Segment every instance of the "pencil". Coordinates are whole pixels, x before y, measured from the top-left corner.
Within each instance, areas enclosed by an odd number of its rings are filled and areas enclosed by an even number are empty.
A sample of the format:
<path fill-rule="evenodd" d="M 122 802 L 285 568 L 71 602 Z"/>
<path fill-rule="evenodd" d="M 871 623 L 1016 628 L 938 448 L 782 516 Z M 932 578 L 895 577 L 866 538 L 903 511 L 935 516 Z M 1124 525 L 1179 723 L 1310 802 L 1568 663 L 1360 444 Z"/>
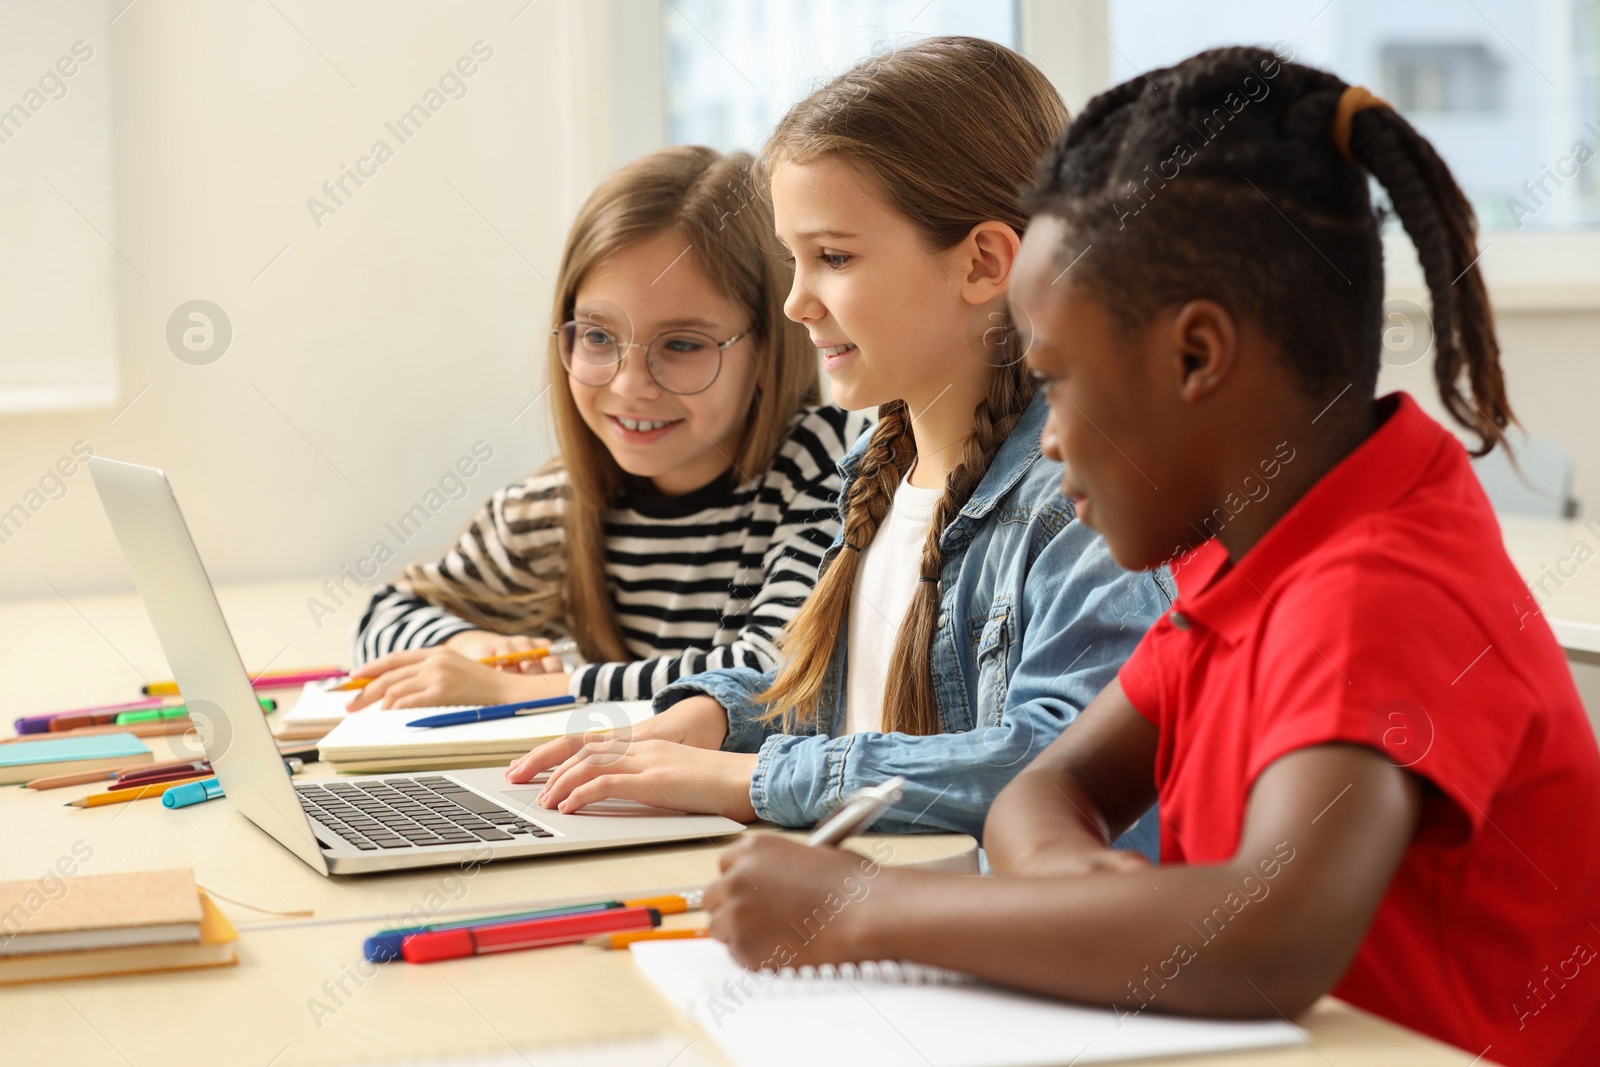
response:
<path fill-rule="evenodd" d="M 547 647 L 481 658 L 477 662 L 489 666 L 500 666 L 525 660 L 542 658 L 552 654 L 557 654 L 564 649 L 555 645 Z M 330 687 L 330 692 L 352 691 L 362 689 L 374 679 L 366 678 L 352 678 L 342 684 Z"/>
<path fill-rule="evenodd" d="M 188 782 L 203 781 L 215 776 L 207 772 L 193 777 L 158 783 L 137 789 L 130 789 L 118 792 L 104 792 L 92 794 L 70 802 L 66 806 L 86 808 L 160 796 L 169 789 Z"/>
<path fill-rule="evenodd" d="M 27 789 L 44 790 L 90 783 L 102 780 L 115 779 L 123 768 L 118 769 L 80 772 L 43 777 L 31 780 L 24 784 Z"/>
<path fill-rule="evenodd" d="M 621 949 L 640 941 L 670 940 L 703 938 L 708 936 L 708 929 L 703 927 L 688 929 L 650 930 L 632 931 L 611 934 L 588 940 L 588 944 L 611 949 Z"/>

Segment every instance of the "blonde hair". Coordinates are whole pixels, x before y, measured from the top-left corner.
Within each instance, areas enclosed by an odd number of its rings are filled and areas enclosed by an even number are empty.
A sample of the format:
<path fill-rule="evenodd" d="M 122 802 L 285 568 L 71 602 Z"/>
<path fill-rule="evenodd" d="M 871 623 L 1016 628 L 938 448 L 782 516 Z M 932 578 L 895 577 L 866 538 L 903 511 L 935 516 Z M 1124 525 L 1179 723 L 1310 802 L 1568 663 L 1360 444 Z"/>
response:
<path fill-rule="evenodd" d="M 994 42 L 966 37 L 931 38 L 868 60 L 827 84 L 791 109 L 777 127 L 763 153 L 769 164 L 839 157 L 857 164 L 871 174 L 887 204 L 913 223 L 931 249 L 946 250 L 962 242 L 978 223 L 997 219 L 1021 234 L 1028 220 L 1020 199 L 1039 162 L 1066 124 L 1068 112 L 1046 77 L 1024 57 Z M 775 682 L 762 696 L 767 720 L 782 719 L 787 730 L 816 724 L 838 633 L 845 624 L 861 553 L 869 546 L 916 454 L 909 410 L 899 400 L 885 404 L 844 502 L 844 549 L 833 558 L 808 600 L 783 632 L 783 656 Z M 928 736 L 941 731 L 929 656 L 939 605 L 942 532 L 968 500 L 1032 397 L 1034 387 L 1019 360 L 993 368 L 985 397 L 975 408 L 973 426 L 935 510 L 920 560 L 918 586 L 897 637 L 884 693 L 884 730 Z"/>
<path fill-rule="evenodd" d="M 593 268 L 638 242 L 670 230 L 683 238 L 695 262 L 714 286 L 748 312 L 759 371 L 747 428 L 731 464 L 743 481 L 767 471 L 800 408 L 820 402 L 818 364 L 804 329 L 782 313 L 793 275 L 774 240 L 771 208 L 750 153 L 722 153 L 703 146 L 677 146 L 653 152 L 621 168 L 596 188 L 582 207 L 568 236 L 555 289 L 550 327 L 556 328 L 573 317 L 579 287 Z M 562 519 L 566 542 L 556 550 L 565 556 L 561 579 L 538 591 L 466 598 L 458 587 L 431 579 L 423 565 L 411 564 L 403 572 L 403 583 L 432 604 L 476 619 L 497 632 L 544 636 L 571 635 L 589 661 L 612 662 L 633 659 L 625 646 L 605 571 L 604 512 L 617 503 L 626 484 L 626 474 L 580 416 L 553 336 L 547 352 L 560 457 L 545 470 L 565 469 L 569 486 Z"/>

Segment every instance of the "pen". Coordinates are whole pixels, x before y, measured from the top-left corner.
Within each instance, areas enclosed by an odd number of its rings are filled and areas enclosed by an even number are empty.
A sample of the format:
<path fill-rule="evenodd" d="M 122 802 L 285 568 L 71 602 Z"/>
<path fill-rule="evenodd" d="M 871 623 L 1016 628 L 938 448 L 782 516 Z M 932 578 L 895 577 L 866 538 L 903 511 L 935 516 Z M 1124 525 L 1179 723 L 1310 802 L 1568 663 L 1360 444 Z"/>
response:
<path fill-rule="evenodd" d="M 119 772 L 116 777 L 120 781 L 128 781 L 151 776 L 164 775 L 172 771 L 187 770 L 197 773 L 210 773 L 211 767 L 208 760 L 172 761 L 156 764 L 148 764 L 127 768 Z"/>
<path fill-rule="evenodd" d="M 877 785 L 858 789 L 847 797 L 842 805 L 818 825 L 807 839 L 806 844 L 814 846 L 835 846 L 854 835 L 865 831 L 885 812 L 902 798 L 906 782 L 902 776 L 894 776 Z"/>
<path fill-rule="evenodd" d="M 575 698 L 569 696 L 556 697 L 488 706 L 461 711 L 441 713 L 406 722 L 407 727 L 433 728 L 496 720 L 515 716 L 521 711 L 553 708 L 576 704 Z"/>
<path fill-rule="evenodd" d="M 191 780 L 198 775 L 211 775 L 214 771 L 208 766 L 192 767 L 171 770 L 133 777 L 119 778 L 108 787 L 108 791 L 118 791 L 144 787 L 159 783 L 183 780 Z"/>
<path fill-rule="evenodd" d="M 161 796 L 169 789 L 191 782 L 204 780 L 202 775 L 188 778 L 151 784 L 140 788 L 114 792 L 109 791 L 90 795 L 70 802 L 66 806 L 86 808 Z"/>
<path fill-rule="evenodd" d="M 252 687 L 259 689 L 284 688 L 301 686 L 309 682 L 344 677 L 348 672 L 336 667 L 318 667 L 264 672 L 252 678 Z M 179 692 L 176 682 L 169 680 L 148 683 L 140 689 L 148 695 L 173 695 Z"/>
<path fill-rule="evenodd" d="M 708 927 L 662 930 L 658 929 L 615 933 L 591 939 L 586 943 L 609 949 L 621 949 L 640 941 L 669 940 L 703 938 L 709 935 Z"/>
<path fill-rule="evenodd" d="M 163 793 L 161 797 L 163 806 L 172 809 L 189 806 L 220 797 L 224 794 L 220 782 L 214 777 L 198 780 L 189 780 Z"/>
<path fill-rule="evenodd" d="M 660 912 L 650 908 L 619 908 L 532 920 L 523 922 L 420 933 L 405 937 L 401 953 L 408 963 L 422 963 L 578 942 L 599 934 L 654 928 L 660 924 Z"/>
<path fill-rule="evenodd" d="M 552 655 L 557 655 L 576 650 L 576 643 L 572 641 L 562 641 L 554 643 L 547 647 L 480 658 L 476 662 L 489 666 L 499 666 L 530 659 L 537 659 Z M 371 682 L 373 678 L 351 678 L 341 685 L 329 687 L 329 692 L 352 691 L 362 689 Z"/>

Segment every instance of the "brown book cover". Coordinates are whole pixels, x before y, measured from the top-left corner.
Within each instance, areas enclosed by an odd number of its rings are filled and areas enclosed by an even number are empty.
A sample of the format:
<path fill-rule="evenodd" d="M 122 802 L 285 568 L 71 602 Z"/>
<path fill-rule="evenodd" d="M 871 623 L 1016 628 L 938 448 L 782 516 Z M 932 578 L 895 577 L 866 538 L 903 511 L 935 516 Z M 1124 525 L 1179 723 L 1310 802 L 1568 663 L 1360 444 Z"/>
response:
<path fill-rule="evenodd" d="M 46 953 L 0 959 L 0 986 L 32 982 L 64 980 L 234 965 L 238 959 L 233 947 L 238 935 L 234 927 L 203 891 L 192 890 L 192 900 L 201 912 L 200 938 L 197 942 Z"/>
<path fill-rule="evenodd" d="M 0 883 L 0 959 L 43 951 L 79 950 L 150 941 L 198 941 L 202 912 L 192 871 L 186 868 L 117 874 L 83 875 L 58 883 L 65 891 L 53 898 L 45 893 L 36 879 Z"/>

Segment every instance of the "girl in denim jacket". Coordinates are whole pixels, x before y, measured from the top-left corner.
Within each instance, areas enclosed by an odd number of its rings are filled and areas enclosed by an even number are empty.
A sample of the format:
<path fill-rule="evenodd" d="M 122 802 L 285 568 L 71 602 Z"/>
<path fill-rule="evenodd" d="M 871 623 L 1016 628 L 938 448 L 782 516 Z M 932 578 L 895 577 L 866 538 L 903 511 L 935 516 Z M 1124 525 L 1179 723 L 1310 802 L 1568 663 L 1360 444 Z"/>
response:
<path fill-rule="evenodd" d="M 561 739 L 531 751 L 506 772 L 517 783 L 553 769 L 539 802 L 569 813 L 607 797 L 796 827 L 814 823 L 854 789 L 898 774 L 908 779 L 904 797 L 878 824 L 887 830 L 980 832 L 989 804 L 1004 785 L 1071 722 L 1115 672 L 1169 601 L 1164 577 L 1123 571 L 1058 491 L 1060 466 L 1041 458 L 1039 437 L 1047 412 L 1020 360 L 1026 325 L 1010 321 L 1004 299 L 1026 220 L 1019 194 L 1067 118 L 1058 96 L 1039 69 L 1001 45 L 969 38 L 935 38 L 863 62 L 791 109 L 765 149 L 778 237 L 796 259 L 795 280 L 784 311 L 808 328 L 841 407 L 878 409 L 879 421 L 840 464 L 842 531 L 825 555 L 816 589 L 786 630 L 778 670 L 718 669 L 683 679 L 655 695 L 656 718 L 628 732 Z M 1155 855 L 1154 819 L 1147 817 L 1121 843 Z"/>

